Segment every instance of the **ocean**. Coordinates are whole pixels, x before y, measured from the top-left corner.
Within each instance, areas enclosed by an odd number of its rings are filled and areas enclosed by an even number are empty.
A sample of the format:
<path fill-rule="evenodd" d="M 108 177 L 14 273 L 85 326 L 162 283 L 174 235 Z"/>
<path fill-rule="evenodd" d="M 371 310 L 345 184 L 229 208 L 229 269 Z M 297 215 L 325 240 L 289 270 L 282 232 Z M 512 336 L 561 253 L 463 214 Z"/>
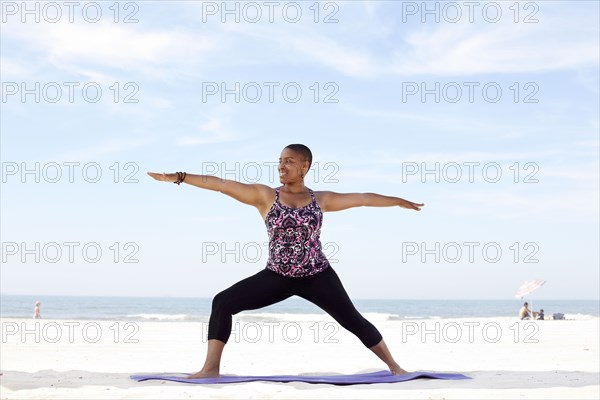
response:
<path fill-rule="evenodd" d="M 0 299 L 0 317 L 32 318 L 34 305 L 38 299 L 41 303 L 41 317 L 47 319 L 141 321 L 163 321 L 167 322 L 190 321 L 208 322 L 212 298 L 144 297 L 94 297 L 72 296 L 43 296 L 9 295 L 1 294 Z M 411 300 L 389 299 L 353 299 L 353 303 L 359 311 L 374 320 L 393 320 L 488 317 L 515 317 L 524 300 Z M 259 310 L 245 311 L 236 316 L 252 320 L 306 320 L 312 317 L 320 318 L 325 314 L 322 310 L 304 299 L 293 297 L 280 303 Z M 555 313 L 563 313 L 567 319 L 583 319 L 598 318 L 600 314 L 600 302 L 596 300 L 534 300 L 530 302 L 536 311 L 543 307 L 546 316 L 551 316 Z"/>

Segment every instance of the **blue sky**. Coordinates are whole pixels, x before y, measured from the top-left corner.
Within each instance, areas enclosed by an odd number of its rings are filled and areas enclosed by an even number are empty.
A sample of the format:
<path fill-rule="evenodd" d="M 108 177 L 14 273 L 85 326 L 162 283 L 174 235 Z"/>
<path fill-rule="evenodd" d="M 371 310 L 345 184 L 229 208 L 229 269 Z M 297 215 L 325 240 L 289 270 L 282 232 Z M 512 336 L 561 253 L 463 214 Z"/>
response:
<path fill-rule="evenodd" d="M 229 8 L 239 7 L 239 23 L 222 9 L 222 2 L 137 1 L 117 3 L 101 2 L 74 7 L 70 23 L 68 9 L 32 2 L 29 15 L 18 2 L 2 2 L 1 49 L 2 264 L 0 290 L 8 294 L 71 295 L 189 296 L 208 297 L 265 267 L 267 232 L 256 210 L 218 193 L 153 181 L 144 172 L 212 173 L 226 178 L 278 187 L 272 168 L 285 144 L 304 143 L 314 151 L 313 169 L 305 184 L 315 190 L 382 193 L 427 204 L 420 213 L 398 208 L 361 208 L 325 214 L 321 242 L 352 298 L 459 299 L 510 299 L 525 280 L 544 279 L 549 282 L 534 295 L 541 299 L 597 299 L 599 295 L 599 49 L 598 2 L 586 1 L 482 2 L 470 12 L 465 2 L 428 2 L 429 7 L 440 10 L 439 21 L 421 9 L 422 2 L 280 2 L 269 21 L 269 7 L 263 2 L 227 2 Z"/>

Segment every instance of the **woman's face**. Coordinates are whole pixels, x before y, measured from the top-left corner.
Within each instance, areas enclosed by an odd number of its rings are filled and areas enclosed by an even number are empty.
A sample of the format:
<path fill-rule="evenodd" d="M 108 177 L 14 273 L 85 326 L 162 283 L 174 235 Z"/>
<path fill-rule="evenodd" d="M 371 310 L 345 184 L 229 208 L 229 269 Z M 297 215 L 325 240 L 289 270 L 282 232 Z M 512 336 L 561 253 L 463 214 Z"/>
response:
<path fill-rule="evenodd" d="M 304 175 L 308 169 L 308 161 L 305 161 L 301 155 L 288 148 L 284 148 L 280 155 L 278 167 L 279 177 L 281 183 L 290 183 L 300 181 L 302 180 Z"/>

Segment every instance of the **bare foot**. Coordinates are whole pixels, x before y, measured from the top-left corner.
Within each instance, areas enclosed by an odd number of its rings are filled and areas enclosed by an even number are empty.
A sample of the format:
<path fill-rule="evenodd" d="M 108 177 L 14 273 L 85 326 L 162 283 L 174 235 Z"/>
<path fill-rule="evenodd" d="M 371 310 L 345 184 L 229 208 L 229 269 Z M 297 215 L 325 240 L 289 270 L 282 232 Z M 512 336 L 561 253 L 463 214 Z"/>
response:
<path fill-rule="evenodd" d="M 220 376 L 218 370 L 208 370 L 206 371 L 202 370 L 194 374 L 187 376 L 186 379 L 211 378 L 217 378 Z"/>
<path fill-rule="evenodd" d="M 397 364 L 393 365 L 395 366 L 390 367 L 390 370 L 393 375 L 399 375 L 408 374 L 409 372 L 403 369 Z"/>

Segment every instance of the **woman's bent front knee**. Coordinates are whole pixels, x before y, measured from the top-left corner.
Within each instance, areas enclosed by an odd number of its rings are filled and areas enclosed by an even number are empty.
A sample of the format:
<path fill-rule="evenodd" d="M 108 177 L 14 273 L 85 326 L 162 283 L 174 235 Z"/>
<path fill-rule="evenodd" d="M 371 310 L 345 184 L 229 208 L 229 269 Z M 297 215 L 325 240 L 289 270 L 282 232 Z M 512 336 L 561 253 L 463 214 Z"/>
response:
<path fill-rule="evenodd" d="M 228 304 L 230 304 L 229 297 L 226 290 L 215 295 L 212 301 L 212 306 L 211 308 L 213 313 L 218 312 L 216 313 L 224 312 L 228 311 Z"/>

